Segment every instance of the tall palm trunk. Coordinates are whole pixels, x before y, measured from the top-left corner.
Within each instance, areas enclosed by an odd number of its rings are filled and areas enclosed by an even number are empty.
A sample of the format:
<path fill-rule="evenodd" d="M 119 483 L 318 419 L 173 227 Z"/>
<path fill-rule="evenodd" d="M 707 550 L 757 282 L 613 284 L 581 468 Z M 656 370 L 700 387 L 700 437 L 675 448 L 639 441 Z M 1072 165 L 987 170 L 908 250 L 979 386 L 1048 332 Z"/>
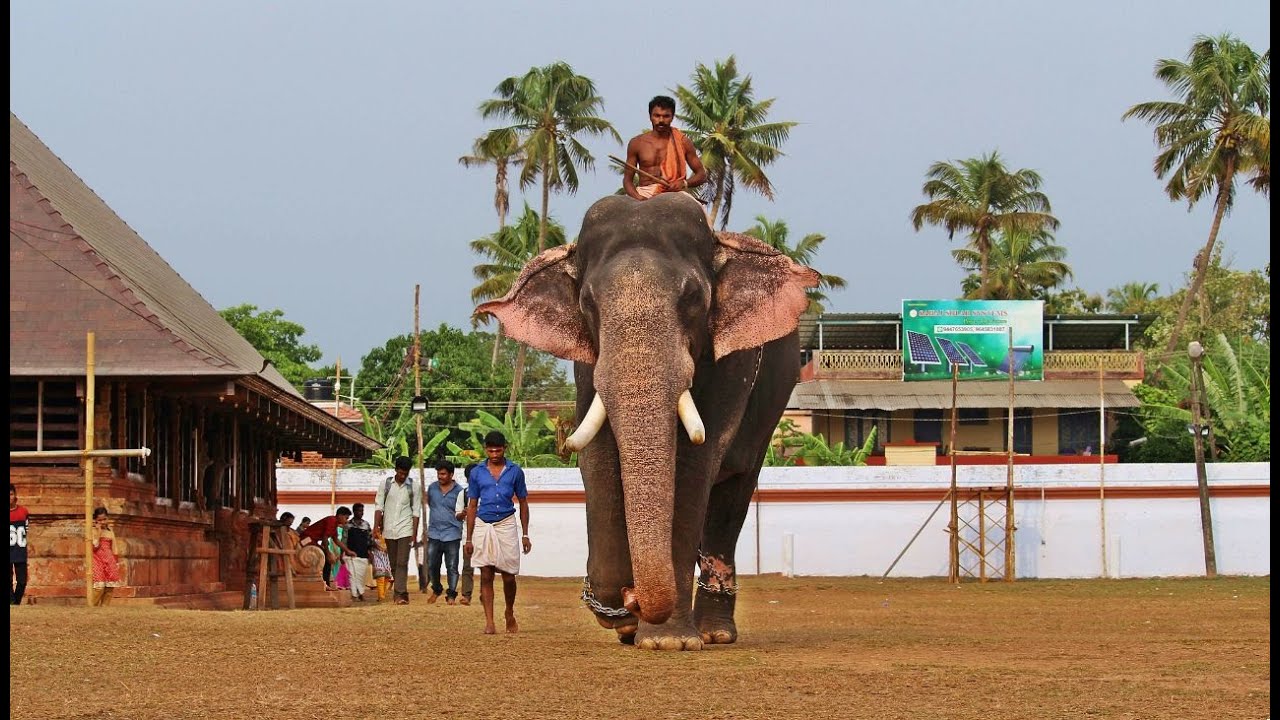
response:
<path fill-rule="evenodd" d="M 724 185 L 723 181 L 716 181 L 716 190 L 711 210 L 709 216 L 709 223 L 714 230 L 715 224 L 719 217 L 719 213 L 724 196 Z"/>
<path fill-rule="evenodd" d="M 985 232 L 982 232 L 979 237 L 980 269 L 980 278 L 979 299 L 988 299 L 989 269 L 989 264 L 990 244 Z"/>
<path fill-rule="evenodd" d="M 496 167 L 496 177 L 495 181 L 496 187 L 495 204 L 499 219 L 499 236 L 505 228 L 507 208 L 509 207 L 509 195 L 507 189 L 507 163 L 505 159 L 496 159 L 495 163 Z M 493 349 L 491 356 L 491 375 L 495 368 L 503 337 L 502 323 L 498 319 Z"/>
<path fill-rule="evenodd" d="M 497 321 L 497 328 L 495 334 L 495 338 L 491 355 L 491 376 L 496 367 L 496 363 L 504 333 L 501 321 Z"/>
<path fill-rule="evenodd" d="M 542 171 L 542 179 L 541 214 L 539 223 L 538 248 L 539 254 L 545 249 L 545 245 L 549 207 L 549 161 L 544 161 L 544 165 Z"/>
<path fill-rule="evenodd" d="M 1206 278 L 1212 253 L 1227 206 L 1231 184 L 1234 176 L 1236 163 L 1235 156 L 1227 157 L 1226 166 L 1219 180 L 1219 191 L 1216 199 L 1215 214 L 1206 244 L 1199 254 L 1200 262 L 1196 263 L 1192 283 L 1184 297 L 1172 332 L 1165 350 L 1166 355 L 1173 353 L 1180 343 L 1191 305 L 1200 293 Z"/>
<path fill-rule="evenodd" d="M 525 353 L 530 347 L 520 342 L 520 350 L 516 350 L 516 369 L 511 378 L 511 397 L 507 402 L 507 414 L 516 413 L 516 398 L 520 393 L 520 388 L 525 382 Z M 547 175 L 549 162 L 543 159 L 543 217 L 538 218 L 538 252 L 547 249 L 547 210 L 552 198 L 552 188 L 550 188 L 550 180 Z"/>
<path fill-rule="evenodd" d="M 511 414 L 515 412 L 518 394 L 522 384 L 526 359 L 527 345 L 520 343 L 518 347 L 515 366 L 513 374 L 512 386 L 506 413 Z"/>

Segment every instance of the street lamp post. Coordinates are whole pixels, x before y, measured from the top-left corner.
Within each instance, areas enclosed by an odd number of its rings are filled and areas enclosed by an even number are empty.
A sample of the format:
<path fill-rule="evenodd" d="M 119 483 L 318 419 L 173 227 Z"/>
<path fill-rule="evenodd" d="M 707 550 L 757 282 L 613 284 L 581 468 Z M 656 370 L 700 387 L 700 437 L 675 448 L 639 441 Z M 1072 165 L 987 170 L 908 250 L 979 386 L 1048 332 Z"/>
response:
<path fill-rule="evenodd" d="M 1207 428 L 1202 426 L 1202 409 L 1200 403 L 1201 394 L 1200 389 L 1203 385 L 1202 357 L 1205 351 L 1199 342 L 1192 341 L 1187 348 L 1191 363 L 1191 395 L 1192 425 L 1190 429 L 1193 436 L 1194 454 L 1199 495 L 1200 512 L 1204 550 L 1206 576 L 1212 578 L 1217 576 L 1215 548 L 1214 544 L 1204 447 L 1204 432 Z"/>

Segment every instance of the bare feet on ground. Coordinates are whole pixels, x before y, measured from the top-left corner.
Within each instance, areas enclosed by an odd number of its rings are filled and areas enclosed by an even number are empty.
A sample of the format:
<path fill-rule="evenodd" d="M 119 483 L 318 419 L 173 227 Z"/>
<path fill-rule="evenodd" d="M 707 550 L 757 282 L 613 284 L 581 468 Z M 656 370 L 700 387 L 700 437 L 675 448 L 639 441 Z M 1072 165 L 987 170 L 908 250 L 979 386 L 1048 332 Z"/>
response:
<path fill-rule="evenodd" d="M 513 634 L 518 632 L 518 624 L 513 614 L 508 614 L 506 617 L 506 632 Z"/>

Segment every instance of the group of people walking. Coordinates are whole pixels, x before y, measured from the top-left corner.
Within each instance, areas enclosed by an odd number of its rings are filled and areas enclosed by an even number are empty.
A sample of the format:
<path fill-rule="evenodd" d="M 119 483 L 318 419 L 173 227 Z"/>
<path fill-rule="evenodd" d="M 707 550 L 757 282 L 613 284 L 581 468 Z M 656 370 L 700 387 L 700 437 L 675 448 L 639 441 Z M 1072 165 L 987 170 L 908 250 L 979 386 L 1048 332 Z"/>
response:
<path fill-rule="evenodd" d="M 502 576 L 505 630 L 511 634 L 519 631 L 514 610 L 521 556 L 530 552 L 528 493 L 523 468 L 506 457 L 507 438 L 496 430 L 484 437 L 486 460 L 464 468 L 465 488 L 455 480 L 456 466 L 446 459 L 436 463 L 436 480 L 423 490 L 415 486 L 410 474 L 413 464 L 407 456 L 395 459 L 395 472 L 377 488 L 373 525 L 364 518 L 364 504 L 338 508 L 333 515 L 312 522 L 305 517 L 296 532 L 298 546 L 317 545 L 324 551 L 323 577 L 329 590 L 343 584 L 357 601 L 362 601 L 371 567 L 380 601 L 386 599 L 389 582 L 393 601 L 399 606 L 410 603 L 407 584 L 409 557 L 423 546 L 418 534 L 426 505 L 425 560 L 418 553 L 419 587 L 431 604 L 443 596 L 447 605 L 472 603 L 474 568 L 480 569 L 480 597 L 485 613 L 485 634 L 496 634 L 495 581 Z M 116 537 L 107 508 L 98 507 L 92 515 L 93 579 L 92 606 L 108 605 L 123 576 L 115 552 Z M 27 582 L 27 509 L 19 505 L 15 487 L 11 484 L 11 605 L 21 604 Z M 294 516 L 286 511 L 279 518 L 291 527 Z M 339 582 L 338 574 L 346 575 L 346 583 Z M 443 569 L 447 585 L 440 578 Z"/>
<path fill-rule="evenodd" d="M 385 598 L 385 585 L 389 575 L 395 605 L 409 604 L 407 580 L 410 556 L 417 550 L 419 590 L 430 593 L 427 603 L 436 603 L 442 595 L 448 605 L 472 603 L 474 567 L 481 569 L 481 602 L 484 608 L 487 634 L 496 633 L 494 586 L 497 576 L 502 575 L 506 632 L 519 631 L 514 611 L 521 554 L 531 552 L 527 490 L 523 469 L 505 456 L 507 441 L 502 432 L 492 431 L 484 439 L 486 460 L 464 468 L 465 488 L 455 480 L 456 466 L 446 459 L 435 464 L 436 480 L 423 490 L 415 486 L 410 474 L 414 463 L 406 456 L 395 459 L 395 472 L 377 488 L 373 525 L 364 520 L 364 504 L 338 508 L 334 515 L 316 521 L 298 530 L 300 545 L 315 544 L 325 551 L 324 579 L 329 585 L 339 562 L 346 569 L 347 587 L 356 601 L 364 600 L 365 581 L 371 565 L 381 601 Z M 420 527 L 426 503 L 425 562 L 421 555 Z M 280 517 L 291 524 L 292 514 Z M 448 585 L 440 581 L 442 568 Z"/>

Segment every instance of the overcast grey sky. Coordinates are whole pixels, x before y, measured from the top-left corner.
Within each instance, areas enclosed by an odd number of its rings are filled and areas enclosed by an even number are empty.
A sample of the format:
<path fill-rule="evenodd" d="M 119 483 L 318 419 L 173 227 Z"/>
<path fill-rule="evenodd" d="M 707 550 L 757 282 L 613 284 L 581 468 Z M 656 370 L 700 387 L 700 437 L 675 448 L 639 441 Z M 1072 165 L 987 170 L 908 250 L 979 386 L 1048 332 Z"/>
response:
<path fill-rule="evenodd" d="M 833 311 L 897 311 L 904 297 L 955 297 L 962 277 L 942 229 L 912 230 L 909 221 L 929 164 L 999 150 L 1011 168 L 1033 168 L 1042 174 L 1079 287 L 1097 293 L 1131 280 L 1176 286 L 1208 234 L 1210 205 L 1192 211 L 1168 201 L 1150 169 L 1155 150 L 1149 126 L 1119 118 L 1134 103 L 1168 97 L 1151 72 L 1157 58 L 1184 57 L 1194 35 L 1234 32 L 1260 52 L 1270 47 L 1267 1 L 1042 3 L 1017 2 L 783 3 L 750 0 L 653 6 L 592 1 L 523 3 L 183 2 L 62 2 L 18 0 L 10 4 L 11 109 L 218 309 L 243 302 L 279 309 L 308 329 L 305 339 L 349 365 L 392 336 L 411 331 L 413 285 L 423 284 L 422 326 L 468 323 L 474 262 L 466 242 L 495 230 L 491 171 L 465 169 L 455 161 L 488 126 L 475 111 L 502 78 L 560 59 L 595 80 L 606 103 L 604 114 L 625 138 L 645 129 L 647 99 L 687 81 L 694 67 L 735 54 L 762 98 L 777 97 L 772 119 L 799 121 L 770 175 L 779 190 L 775 203 L 740 193 L 730 225 L 744 230 L 758 213 L 788 221 L 794 239 L 815 231 L 828 237 L 815 266 L 848 279 L 849 289 L 833 294 Z M 1244 191 L 1219 235 L 1235 268 L 1254 269 L 1269 261 L 1269 203 Z M 575 236 L 586 206 L 619 186 L 606 161 L 575 196 L 552 196 L 552 214 Z M 613 141 L 594 141 L 593 152 L 621 154 Z"/>

